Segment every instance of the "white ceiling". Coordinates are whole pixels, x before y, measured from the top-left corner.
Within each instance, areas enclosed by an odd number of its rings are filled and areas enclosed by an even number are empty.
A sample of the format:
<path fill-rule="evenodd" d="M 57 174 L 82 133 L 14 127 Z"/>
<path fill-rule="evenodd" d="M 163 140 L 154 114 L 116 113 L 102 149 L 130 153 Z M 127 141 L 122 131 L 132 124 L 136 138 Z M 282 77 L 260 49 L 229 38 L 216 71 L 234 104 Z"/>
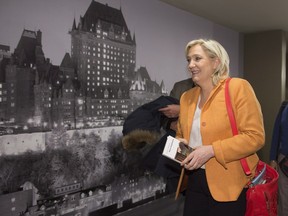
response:
<path fill-rule="evenodd" d="M 192 13 L 193 14 L 207 19 L 213 22 L 230 28 L 236 31 L 244 33 L 248 33 L 271 30 L 282 30 L 288 33 L 288 0 L 159 0 L 166 3 L 167 3 L 176 7 Z"/>

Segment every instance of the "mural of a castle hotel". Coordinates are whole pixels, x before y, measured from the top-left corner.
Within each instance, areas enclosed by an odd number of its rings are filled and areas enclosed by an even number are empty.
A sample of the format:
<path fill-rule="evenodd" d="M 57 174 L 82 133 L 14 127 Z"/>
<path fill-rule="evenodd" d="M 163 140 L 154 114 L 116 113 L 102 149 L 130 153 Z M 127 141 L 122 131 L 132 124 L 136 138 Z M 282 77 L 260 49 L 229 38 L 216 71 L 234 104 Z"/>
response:
<path fill-rule="evenodd" d="M 0 94 L 0 119 L 1 123 L 9 124 L 13 132 L 32 131 L 44 131 L 61 126 L 69 129 L 115 125 L 121 125 L 125 117 L 139 106 L 167 93 L 163 81 L 159 85 L 156 81 L 152 81 L 145 66 L 136 69 L 136 42 L 135 35 L 132 37 L 124 19 L 121 9 L 115 9 L 100 3 L 92 1 L 84 16 L 81 16 L 76 26 L 75 17 L 70 32 L 71 38 L 71 55 L 66 53 L 60 65 L 53 65 L 49 58 L 45 58 L 42 46 L 42 33 L 40 29 L 36 32 L 24 29 L 15 51 L 8 57 L 2 57 L 0 71 L 0 83 L 2 94 Z"/>

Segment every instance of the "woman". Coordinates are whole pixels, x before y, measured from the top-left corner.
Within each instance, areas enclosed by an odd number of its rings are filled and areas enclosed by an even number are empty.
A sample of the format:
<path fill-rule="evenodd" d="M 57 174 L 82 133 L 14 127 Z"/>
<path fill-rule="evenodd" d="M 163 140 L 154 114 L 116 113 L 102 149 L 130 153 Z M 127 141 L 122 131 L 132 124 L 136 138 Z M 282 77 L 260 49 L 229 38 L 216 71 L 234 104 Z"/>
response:
<path fill-rule="evenodd" d="M 239 135 L 233 136 L 226 108 L 224 91 L 225 85 L 225 81 L 229 76 L 229 57 L 222 45 L 213 40 L 206 40 L 200 39 L 189 42 L 186 47 L 186 55 L 188 63 L 188 68 L 192 75 L 192 79 L 196 86 L 183 94 L 180 100 L 180 113 L 176 137 L 195 149 L 181 164 L 188 172 L 188 182 L 186 192 L 184 211 L 184 216 L 215 216 L 219 215 L 240 216 L 244 216 L 246 207 L 245 186 L 251 178 L 245 175 L 240 163 L 241 158 L 247 157 L 248 164 L 254 176 L 256 166 L 259 159 L 256 153 L 264 144 L 265 136 L 263 122 L 263 118 L 260 105 L 251 86 L 246 80 L 238 78 L 234 78 L 230 81 L 229 90 L 233 108 L 237 124 Z"/>

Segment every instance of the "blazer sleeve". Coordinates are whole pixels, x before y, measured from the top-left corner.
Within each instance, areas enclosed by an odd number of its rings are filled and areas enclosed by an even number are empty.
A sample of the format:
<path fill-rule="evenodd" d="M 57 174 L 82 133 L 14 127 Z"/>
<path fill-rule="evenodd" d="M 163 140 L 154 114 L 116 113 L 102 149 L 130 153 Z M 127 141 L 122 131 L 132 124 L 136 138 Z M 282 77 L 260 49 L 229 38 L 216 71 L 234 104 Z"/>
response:
<path fill-rule="evenodd" d="M 216 141 L 212 144 L 215 154 L 216 160 L 225 167 L 227 163 L 235 161 L 253 154 L 263 147 L 265 140 L 265 133 L 264 128 L 263 117 L 260 104 L 258 101 L 253 89 L 249 82 L 243 79 L 237 78 L 233 78 L 230 83 L 229 90 L 230 95 L 233 109 L 239 134 L 235 136 L 229 137 L 225 139 Z"/>

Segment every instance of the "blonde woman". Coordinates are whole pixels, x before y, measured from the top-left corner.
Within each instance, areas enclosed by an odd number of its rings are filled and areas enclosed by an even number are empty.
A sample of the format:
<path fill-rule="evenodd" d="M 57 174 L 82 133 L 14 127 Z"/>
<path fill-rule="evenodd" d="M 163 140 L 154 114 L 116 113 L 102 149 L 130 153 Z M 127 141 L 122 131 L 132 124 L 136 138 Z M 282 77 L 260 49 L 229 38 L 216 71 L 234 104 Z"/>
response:
<path fill-rule="evenodd" d="M 251 86 L 246 80 L 238 78 L 233 78 L 230 82 L 229 88 L 231 100 L 239 132 L 239 135 L 233 136 L 229 120 L 226 109 L 224 91 L 225 85 L 225 81 L 229 76 L 229 57 L 226 51 L 221 44 L 214 40 L 197 39 L 188 43 L 186 47 L 186 56 L 188 63 L 188 68 L 191 74 L 192 79 L 196 86 L 182 95 L 180 101 L 180 112 L 176 137 L 190 146 L 195 149 L 181 164 L 188 172 L 188 182 L 186 192 L 184 211 L 184 216 L 244 216 L 246 207 L 245 186 L 249 180 L 243 171 L 240 163 L 240 159 L 246 157 L 250 168 L 253 174 L 259 159 L 256 153 L 264 145 L 265 137 L 262 112 L 260 105 Z"/>

